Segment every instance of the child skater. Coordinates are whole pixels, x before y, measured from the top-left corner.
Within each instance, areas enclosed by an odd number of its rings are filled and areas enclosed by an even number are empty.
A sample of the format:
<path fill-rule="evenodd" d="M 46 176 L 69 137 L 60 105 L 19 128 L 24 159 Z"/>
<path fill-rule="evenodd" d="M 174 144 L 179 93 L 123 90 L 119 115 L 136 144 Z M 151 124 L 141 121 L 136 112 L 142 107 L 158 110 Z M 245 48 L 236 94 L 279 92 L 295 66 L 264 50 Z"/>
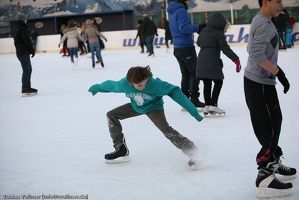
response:
<path fill-rule="evenodd" d="M 221 55 L 221 51 L 236 64 L 236 72 L 239 73 L 241 69 L 241 66 L 239 58 L 231 49 L 226 40 L 225 34 L 224 34 L 227 30 L 229 25 L 221 13 L 216 13 L 210 17 L 206 27 L 201 30 L 198 37 L 197 44 L 201 48 L 197 58 L 196 75 L 197 79 L 203 80 L 204 86 L 204 95 L 205 103 L 204 114 L 212 113 L 225 114 L 225 111 L 218 107 L 218 100 L 222 86 L 224 77 L 223 70 L 223 63 L 220 57 Z M 214 82 L 214 87 L 212 91 L 212 82 Z"/>
<path fill-rule="evenodd" d="M 90 87 L 89 91 L 94 95 L 100 92 L 106 93 L 110 92 L 119 93 L 124 93 L 130 99 L 130 103 L 127 103 L 112 110 L 107 113 L 108 122 L 108 126 L 111 138 L 112 138 L 115 151 L 105 155 L 106 163 L 113 163 L 126 162 L 130 161 L 128 148 L 126 144 L 120 121 L 121 120 L 146 114 L 147 116 L 164 135 L 171 142 L 185 154 L 190 158 L 188 164 L 194 170 L 198 168 L 197 157 L 197 148 L 194 143 L 172 128 L 168 123 L 164 113 L 163 100 L 163 96 L 167 95 L 184 108 L 199 122 L 203 119 L 196 108 L 192 103 L 182 92 L 178 86 L 173 85 L 158 78 L 154 79 L 149 66 L 145 67 L 138 67 L 131 67 L 128 71 L 126 77 L 125 77 L 118 81 L 108 80 L 100 84 L 96 84 Z"/>

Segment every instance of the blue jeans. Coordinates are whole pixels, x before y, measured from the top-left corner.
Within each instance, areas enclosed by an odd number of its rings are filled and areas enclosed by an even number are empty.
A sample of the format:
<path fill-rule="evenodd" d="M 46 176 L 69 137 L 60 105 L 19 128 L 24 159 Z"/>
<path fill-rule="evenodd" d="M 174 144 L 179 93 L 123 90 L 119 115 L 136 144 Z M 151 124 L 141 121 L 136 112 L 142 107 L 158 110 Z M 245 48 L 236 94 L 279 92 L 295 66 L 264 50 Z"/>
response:
<path fill-rule="evenodd" d="M 74 55 L 77 59 L 78 57 L 78 47 L 74 47 L 76 48 L 68 48 L 70 57 L 72 64 L 74 61 Z"/>
<path fill-rule="evenodd" d="M 153 44 L 154 40 L 154 36 L 146 36 L 146 43 L 147 49 L 149 53 L 149 54 L 153 54 L 154 52 Z"/>
<path fill-rule="evenodd" d="M 181 83 L 181 88 L 182 92 L 189 98 L 190 96 L 192 101 L 198 99 L 199 95 L 199 80 L 197 80 L 196 75 L 196 67 L 197 57 L 194 45 L 189 47 L 179 48 L 175 48 L 174 51 L 174 55 L 179 63 L 182 76 Z"/>
<path fill-rule="evenodd" d="M 30 89 L 31 87 L 31 78 L 32 68 L 30 58 L 30 54 L 28 54 L 18 57 L 19 60 L 21 64 L 23 72 L 22 75 L 22 89 Z"/>
<path fill-rule="evenodd" d="M 102 58 L 101 53 L 101 49 L 99 43 L 100 42 L 97 42 L 93 43 L 89 43 L 90 47 L 91 55 L 92 59 L 92 63 L 95 63 L 94 53 L 96 50 L 96 55 L 99 61 L 101 62 L 103 61 Z"/>

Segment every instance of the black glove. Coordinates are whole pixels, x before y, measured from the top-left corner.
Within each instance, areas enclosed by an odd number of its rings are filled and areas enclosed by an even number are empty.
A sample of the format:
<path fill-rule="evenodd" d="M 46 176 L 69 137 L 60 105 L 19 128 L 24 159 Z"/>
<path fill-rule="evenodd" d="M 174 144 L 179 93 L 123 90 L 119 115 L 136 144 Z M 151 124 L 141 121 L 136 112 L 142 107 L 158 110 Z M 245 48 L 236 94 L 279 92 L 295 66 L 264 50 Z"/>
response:
<path fill-rule="evenodd" d="M 202 29 L 206 27 L 206 24 L 204 23 L 199 25 L 199 29 L 197 33 L 199 34 Z"/>
<path fill-rule="evenodd" d="M 34 53 L 33 52 L 31 57 L 32 59 L 35 55 L 35 52 Z"/>
<path fill-rule="evenodd" d="M 156 33 L 157 38 L 158 37 L 158 33 Z"/>
<path fill-rule="evenodd" d="M 104 38 L 105 42 L 107 42 L 107 40 L 108 39 Z"/>
<path fill-rule="evenodd" d="M 60 48 L 60 44 L 59 43 L 58 48 Z"/>
<path fill-rule="evenodd" d="M 276 76 L 277 76 L 278 79 L 283 86 L 284 88 L 283 92 L 286 94 L 288 91 L 290 87 L 289 81 L 288 80 L 285 75 L 285 74 L 282 69 L 278 66 L 277 66 L 279 70 L 279 71 Z"/>

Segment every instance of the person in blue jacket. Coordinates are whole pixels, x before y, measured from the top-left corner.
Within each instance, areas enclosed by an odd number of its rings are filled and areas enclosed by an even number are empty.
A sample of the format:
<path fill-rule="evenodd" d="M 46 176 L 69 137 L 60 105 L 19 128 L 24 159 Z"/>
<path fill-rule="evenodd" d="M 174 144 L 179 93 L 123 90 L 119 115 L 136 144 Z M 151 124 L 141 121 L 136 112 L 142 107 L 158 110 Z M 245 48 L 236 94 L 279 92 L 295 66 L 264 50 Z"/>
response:
<path fill-rule="evenodd" d="M 197 148 L 194 143 L 187 138 L 183 136 L 169 125 L 165 117 L 164 108 L 163 96 L 167 95 L 184 108 L 199 122 L 203 119 L 196 108 L 186 96 L 182 92 L 178 86 L 173 85 L 158 78 L 154 79 L 149 66 L 145 67 L 131 67 L 128 71 L 126 77 L 118 81 L 108 80 L 102 83 L 93 85 L 88 90 L 94 95 L 99 92 L 106 93 L 110 92 L 119 93 L 124 93 L 130 99 L 130 103 L 127 103 L 108 112 L 107 115 L 109 132 L 113 141 L 113 145 L 116 150 L 113 152 L 105 155 L 106 163 L 110 164 L 113 163 L 126 162 L 130 161 L 129 155 L 129 151 L 126 144 L 120 121 L 121 120 L 146 114 L 155 125 L 164 135 L 168 139 L 178 148 L 190 158 L 188 163 L 192 169 L 197 169 L 198 165 L 196 156 L 197 152 Z"/>
<path fill-rule="evenodd" d="M 197 57 L 194 42 L 193 34 L 199 32 L 201 27 L 199 24 L 192 24 L 189 14 L 187 11 L 190 0 L 172 0 L 167 9 L 169 16 L 169 23 L 170 29 L 172 36 L 172 40 L 174 47 L 174 54 L 179 64 L 182 76 L 181 83 L 181 89 L 184 94 L 189 98 L 196 107 L 205 107 L 205 104 L 199 101 L 200 92 L 199 94 L 199 81 L 196 77 L 196 67 Z"/>

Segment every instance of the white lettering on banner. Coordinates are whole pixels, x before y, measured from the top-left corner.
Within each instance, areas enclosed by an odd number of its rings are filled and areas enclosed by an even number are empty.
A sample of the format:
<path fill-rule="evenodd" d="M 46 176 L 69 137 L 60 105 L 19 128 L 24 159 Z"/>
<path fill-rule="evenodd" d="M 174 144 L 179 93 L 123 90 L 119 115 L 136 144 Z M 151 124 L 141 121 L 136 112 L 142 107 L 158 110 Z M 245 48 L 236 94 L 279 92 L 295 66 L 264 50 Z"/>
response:
<path fill-rule="evenodd" d="M 123 42 L 123 47 L 132 47 L 139 46 L 140 44 L 140 40 L 135 38 L 136 39 L 124 39 Z M 157 46 L 161 45 L 165 45 L 165 38 L 163 37 L 155 37 L 154 40 L 154 45 Z M 171 42 L 168 43 L 172 44 Z"/>
<path fill-rule="evenodd" d="M 234 40 L 235 36 L 234 34 L 226 34 L 226 39 L 228 43 L 248 43 L 249 34 L 244 34 L 244 27 L 241 27 L 238 34 L 237 40 Z"/>
<path fill-rule="evenodd" d="M 249 33 L 247 32 L 245 27 L 240 26 L 238 30 L 234 30 L 233 32 L 229 33 L 226 34 L 226 39 L 228 43 L 248 43 L 249 35 Z M 141 45 L 139 39 L 133 39 L 125 38 L 123 41 L 123 47 L 133 47 Z M 156 46 L 165 45 L 165 38 L 163 37 L 155 37 L 154 41 L 154 45 Z M 297 41 L 299 41 L 299 32 L 294 32 L 296 33 L 293 33 L 294 42 Z M 197 39 L 197 35 L 195 35 L 195 43 Z M 238 31 L 237 34 L 236 33 L 235 35 L 236 31 Z"/>

